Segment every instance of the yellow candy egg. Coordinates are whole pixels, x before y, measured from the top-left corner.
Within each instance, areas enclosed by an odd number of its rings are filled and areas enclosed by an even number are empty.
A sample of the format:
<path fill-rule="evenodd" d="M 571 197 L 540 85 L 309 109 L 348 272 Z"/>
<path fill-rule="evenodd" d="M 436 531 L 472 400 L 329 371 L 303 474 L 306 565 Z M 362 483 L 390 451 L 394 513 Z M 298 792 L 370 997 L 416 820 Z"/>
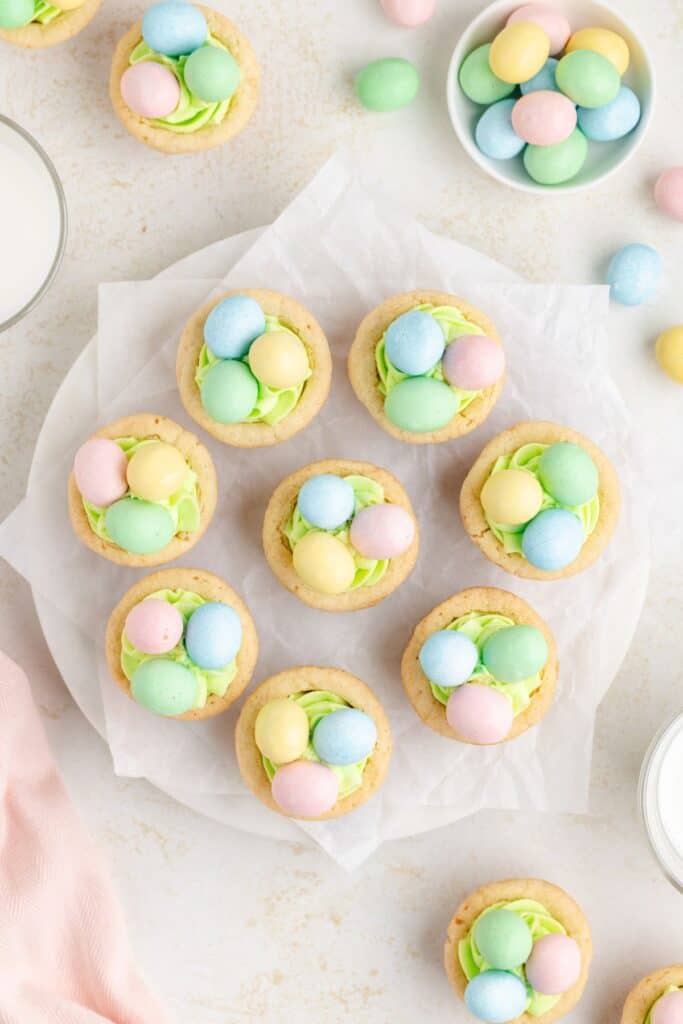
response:
<path fill-rule="evenodd" d="M 268 332 L 255 340 L 249 350 L 248 360 L 250 368 L 255 377 L 265 385 L 280 389 L 294 387 L 302 383 L 309 374 L 309 362 L 305 346 L 297 336 L 283 332 Z"/>
<path fill-rule="evenodd" d="M 519 21 L 506 26 L 493 40 L 489 54 L 489 65 L 494 74 L 505 82 L 518 84 L 529 80 L 543 67 L 549 55 L 550 49 L 550 41 L 548 35 L 535 23 Z"/>
<path fill-rule="evenodd" d="M 309 725 L 307 715 L 301 706 L 285 697 L 268 702 L 259 712 L 255 721 L 255 742 L 260 752 L 277 765 L 289 763 L 301 757 L 307 747 L 309 739 Z"/>
<path fill-rule="evenodd" d="M 129 461 L 127 469 L 127 479 L 131 492 L 137 497 L 151 501 L 159 501 L 168 498 L 182 487 L 188 472 L 188 466 L 182 453 L 171 444 L 159 441 L 145 445 L 138 449 Z"/>
<path fill-rule="evenodd" d="M 620 75 L 624 74 L 628 67 L 630 60 L 630 53 L 627 43 L 621 36 L 609 29 L 598 27 L 589 27 L 578 30 L 570 38 L 566 46 L 566 53 L 578 50 L 589 50 L 600 53 L 609 60 L 617 69 Z"/>
<path fill-rule="evenodd" d="M 543 499 L 543 491 L 537 479 L 529 471 L 518 469 L 506 469 L 492 475 L 485 483 L 480 495 L 481 503 L 488 519 L 494 523 L 513 526 L 529 522 L 540 510 Z"/>
<path fill-rule="evenodd" d="M 660 366 L 668 376 L 679 383 L 683 384 L 683 326 L 676 326 L 668 329 L 659 336 L 656 343 L 656 357 Z"/>
<path fill-rule="evenodd" d="M 333 535 L 321 532 L 312 532 L 303 537 L 296 545 L 293 554 L 293 565 L 298 576 L 311 588 L 323 594 L 336 595 L 345 592 L 352 584 L 355 574 L 355 563 L 352 555 L 343 542 Z"/>

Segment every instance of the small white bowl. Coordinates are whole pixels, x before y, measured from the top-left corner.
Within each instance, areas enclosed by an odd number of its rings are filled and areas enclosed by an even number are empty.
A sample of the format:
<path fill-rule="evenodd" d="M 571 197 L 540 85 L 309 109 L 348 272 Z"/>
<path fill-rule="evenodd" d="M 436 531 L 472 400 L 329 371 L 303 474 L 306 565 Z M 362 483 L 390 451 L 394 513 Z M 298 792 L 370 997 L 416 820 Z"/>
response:
<path fill-rule="evenodd" d="M 592 0 L 547 0 L 566 15 L 573 31 L 586 27 L 604 27 L 615 31 L 625 39 L 630 49 L 631 61 L 623 80 L 638 96 L 641 104 L 641 118 L 635 129 L 623 139 L 610 142 L 589 142 L 588 156 L 579 174 L 563 185 L 546 186 L 535 183 L 525 171 L 521 156 L 506 161 L 490 159 L 479 150 L 474 141 L 474 129 L 477 121 L 486 108 L 470 101 L 461 90 L 458 80 L 459 69 L 466 56 L 479 46 L 490 42 L 504 26 L 509 15 L 524 4 L 525 0 L 495 0 L 472 21 L 460 37 L 450 61 L 447 83 L 447 100 L 451 120 L 456 133 L 466 152 L 487 173 L 501 183 L 531 193 L 548 195 L 574 192 L 588 188 L 608 178 L 630 158 L 643 140 L 651 120 L 655 97 L 655 80 L 653 64 L 645 46 L 629 24 L 610 5 Z"/>

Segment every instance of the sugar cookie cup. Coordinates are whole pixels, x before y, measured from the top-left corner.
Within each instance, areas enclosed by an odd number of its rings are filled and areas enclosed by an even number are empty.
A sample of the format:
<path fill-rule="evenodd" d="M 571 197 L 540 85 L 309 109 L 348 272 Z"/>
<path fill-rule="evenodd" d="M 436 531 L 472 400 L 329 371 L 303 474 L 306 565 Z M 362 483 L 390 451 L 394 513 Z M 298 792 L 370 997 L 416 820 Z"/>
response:
<path fill-rule="evenodd" d="M 148 13 L 132 26 L 119 41 L 114 52 L 110 76 L 110 96 L 114 111 L 126 130 L 139 141 L 162 153 L 171 154 L 199 152 L 224 144 L 244 129 L 254 112 L 258 102 L 260 71 L 257 58 L 248 40 L 229 19 L 217 11 L 203 5 L 183 3 L 183 8 L 192 8 L 187 47 L 179 57 L 160 50 L 152 45 L 159 34 L 158 18 L 152 35 L 145 27 Z M 209 48 L 229 54 L 227 73 L 224 68 L 195 72 L 190 81 L 189 60 L 197 52 Z M 131 70 L 148 63 L 165 70 L 130 74 Z M 197 36 L 194 20 L 205 18 L 204 34 Z M 204 97 L 197 96 L 197 90 L 209 75 Z"/>
<path fill-rule="evenodd" d="M 191 549 L 204 534 L 213 516 L 217 500 L 217 483 L 215 469 L 209 452 L 194 435 L 169 418 L 152 414 L 139 414 L 120 419 L 96 431 L 78 450 L 68 482 L 68 504 L 71 523 L 78 538 L 95 553 L 117 564 L 135 567 L 152 567 L 174 560 Z"/>
<path fill-rule="evenodd" d="M 414 567 L 419 547 L 419 529 L 409 497 L 399 482 L 386 470 L 369 463 L 337 459 L 331 459 L 307 465 L 284 479 L 273 492 L 265 513 L 263 529 L 263 545 L 266 558 L 274 574 L 285 587 L 306 604 L 327 611 L 352 611 L 373 606 L 391 594 L 408 576 Z"/>
<path fill-rule="evenodd" d="M 592 953 L 592 943 L 589 925 L 579 905 L 559 887 L 539 879 L 515 879 L 489 883 L 471 893 L 457 909 L 449 925 L 444 953 L 445 969 L 451 985 L 475 1018 L 484 1019 L 491 1000 L 495 999 L 500 1014 L 495 1019 L 518 1024 L 549 1024 L 567 1014 L 578 1002 L 586 986 Z M 482 927 L 481 923 L 493 910 L 509 912 L 497 917 L 495 928 L 491 919 Z M 506 1005 L 510 1016 L 503 1017 L 501 1010 Z"/>
<path fill-rule="evenodd" d="M 222 713 L 239 698 L 252 678 L 258 654 L 258 640 L 255 626 L 248 608 L 235 591 L 219 577 L 205 570 L 172 568 L 147 576 L 129 589 L 113 610 L 108 621 L 105 638 L 105 655 L 112 680 L 133 700 L 153 713 L 184 720 L 205 719 Z"/>
<path fill-rule="evenodd" d="M 46 4 L 42 14 L 38 14 L 36 18 L 16 27 L 0 27 L 0 39 L 21 47 L 35 49 L 49 47 L 67 41 L 80 33 L 91 21 L 99 9 L 101 0 L 61 0 L 55 5 Z"/>
<path fill-rule="evenodd" d="M 275 674 L 257 687 L 242 707 L 235 731 L 236 753 L 242 778 L 251 791 L 270 809 L 285 816 L 305 820 L 327 820 L 343 816 L 365 803 L 382 785 L 388 769 L 392 747 L 390 724 L 381 704 L 366 684 L 356 677 L 340 669 L 311 666 L 302 666 Z"/>
<path fill-rule="evenodd" d="M 546 622 L 521 598 L 507 591 L 492 587 L 474 587 L 460 592 L 437 606 L 417 625 L 403 655 L 401 673 L 404 688 L 415 711 L 427 726 L 447 738 L 478 745 L 504 742 L 515 738 L 539 722 L 550 708 L 555 694 L 558 671 L 557 649 L 552 632 Z M 454 642 L 451 633 L 458 633 L 459 645 Z M 425 668 L 437 679 L 430 680 Z"/>
<path fill-rule="evenodd" d="M 460 298 L 445 292 L 430 290 L 418 290 L 390 297 L 369 313 L 360 324 L 349 353 L 348 368 L 350 380 L 356 395 L 381 427 L 399 440 L 417 444 L 437 443 L 452 440 L 471 431 L 486 419 L 499 397 L 504 383 L 504 353 L 496 327 L 482 312 Z"/>
<path fill-rule="evenodd" d="M 683 1009 L 683 964 L 676 964 L 655 971 L 640 980 L 627 996 L 621 1016 L 621 1024 L 674 1024 L 682 1019 Z"/>
<path fill-rule="evenodd" d="M 571 576 L 589 567 L 606 547 L 616 528 L 620 507 L 620 490 L 617 475 L 607 456 L 589 439 L 572 429 L 549 422 L 527 421 L 514 426 L 493 438 L 483 449 L 463 481 L 460 497 L 460 513 L 465 530 L 489 560 L 518 577 L 541 580 L 552 580 Z"/>
<path fill-rule="evenodd" d="M 203 306 L 190 319 L 184 329 L 177 352 L 176 371 L 179 394 L 188 413 L 203 429 L 223 443 L 242 448 L 266 447 L 288 440 L 309 425 L 327 400 L 331 384 L 332 362 L 328 343 L 322 329 L 310 312 L 296 301 L 280 293 L 263 289 L 247 289 L 227 293 Z"/>

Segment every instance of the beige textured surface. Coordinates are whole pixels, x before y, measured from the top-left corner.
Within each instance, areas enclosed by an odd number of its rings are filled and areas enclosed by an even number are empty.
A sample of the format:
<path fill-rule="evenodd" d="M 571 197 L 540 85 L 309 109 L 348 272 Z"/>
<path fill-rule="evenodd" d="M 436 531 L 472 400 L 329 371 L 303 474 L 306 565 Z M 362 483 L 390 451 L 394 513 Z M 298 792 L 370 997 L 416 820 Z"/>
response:
<path fill-rule="evenodd" d="M 621 1019 L 621 1024 L 643 1024 L 648 1013 L 653 1005 L 669 986 L 683 987 L 683 964 L 675 964 L 670 966 L 654 971 L 640 980 L 629 993 L 624 1004 Z"/>
<path fill-rule="evenodd" d="M 48 47 L 70 40 L 83 30 L 94 17 L 100 6 L 101 0 L 86 0 L 79 6 L 72 0 L 64 0 L 60 5 L 65 12 L 49 24 L 34 23 L 15 29 L 0 29 L 0 39 L 27 49 L 36 49 Z"/>

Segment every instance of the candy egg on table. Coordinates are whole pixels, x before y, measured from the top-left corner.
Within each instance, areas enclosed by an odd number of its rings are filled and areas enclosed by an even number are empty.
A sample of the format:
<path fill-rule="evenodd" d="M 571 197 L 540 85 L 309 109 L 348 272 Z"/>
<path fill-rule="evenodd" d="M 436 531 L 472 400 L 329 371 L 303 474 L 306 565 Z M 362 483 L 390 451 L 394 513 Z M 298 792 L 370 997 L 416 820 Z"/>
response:
<path fill-rule="evenodd" d="M 630 61 L 630 53 L 626 41 L 614 31 L 603 27 L 586 27 L 574 32 L 569 39 L 566 46 L 567 53 L 580 50 L 593 51 L 601 54 L 613 64 L 621 76 L 625 73 Z"/>
<path fill-rule="evenodd" d="M 308 357 L 304 343 L 295 334 L 273 331 L 262 335 L 254 341 L 249 350 L 248 360 L 251 371 L 259 381 L 269 387 L 280 389 L 295 387 L 303 383 L 310 372 Z"/>
<path fill-rule="evenodd" d="M 294 570 L 304 583 L 314 590 L 326 595 L 338 595 L 348 590 L 355 576 L 356 569 L 353 557 L 342 541 L 330 534 L 319 532 L 313 532 L 302 538 L 294 549 L 292 556 Z"/>
<path fill-rule="evenodd" d="M 34 17 L 35 9 L 35 0 L 6 0 L 0 6 L 0 28 L 12 29 L 21 27 L 30 23 Z"/>
<path fill-rule="evenodd" d="M 523 96 L 514 103 L 511 115 L 512 126 L 516 134 L 525 142 L 540 146 L 547 146 L 562 142 L 569 137 L 576 127 L 577 115 L 575 105 L 560 92 L 539 90 Z"/>
<path fill-rule="evenodd" d="M 350 707 L 340 709 L 325 716 L 319 721 L 313 732 L 312 743 L 317 756 L 326 763 L 339 766 L 350 765 L 365 760 L 371 753 L 377 740 L 377 728 L 371 716 L 359 709 Z"/>
<path fill-rule="evenodd" d="M 553 57 L 549 57 L 539 72 L 526 82 L 520 83 L 520 91 L 523 96 L 539 90 L 559 92 L 555 76 L 558 60 Z"/>
<path fill-rule="evenodd" d="M 548 37 L 550 45 L 550 54 L 559 53 L 565 46 L 570 35 L 571 31 L 569 22 L 563 13 L 551 4 L 537 3 L 527 3 L 515 10 L 509 17 L 506 24 L 510 25 L 519 22 L 530 22 L 535 24 L 543 30 Z"/>
<path fill-rule="evenodd" d="M 127 467 L 127 479 L 131 492 L 137 497 L 152 501 L 160 501 L 168 498 L 181 489 L 188 473 L 188 466 L 181 452 L 173 445 L 160 441 L 141 446 L 132 456 Z"/>
<path fill-rule="evenodd" d="M 679 383 L 683 384 L 683 326 L 674 326 L 663 332 L 657 339 L 655 348 L 656 358 L 659 365 L 670 378 Z"/>
<path fill-rule="evenodd" d="M 170 543 L 175 533 L 174 521 L 168 510 L 161 505 L 131 497 L 125 497 L 106 508 L 105 523 L 107 531 L 113 542 L 127 552 L 139 555 L 153 554 L 160 551 Z"/>
<path fill-rule="evenodd" d="M 543 146 L 527 145 L 523 155 L 524 166 L 531 178 L 538 183 L 551 186 L 561 184 L 574 178 L 584 165 L 587 155 L 587 140 L 579 129 L 575 129 L 566 139 L 553 145 Z"/>
<path fill-rule="evenodd" d="M 480 499 L 487 516 L 491 521 L 512 526 L 528 522 L 539 512 L 543 501 L 543 492 L 538 480 L 527 470 L 512 468 L 502 470 L 491 475 L 482 487 Z"/>
<path fill-rule="evenodd" d="M 522 538 L 523 553 L 529 563 L 536 568 L 546 571 L 558 571 L 570 565 L 579 555 L 584 539 L 583 526 L 577 516 L 566 509 L 552 508 L 541 512 L 526 526 Z"/>
<path fill-rule="evenodd" d="M 252 343 L 265 332 L 266 324 L 264 312 L 258 302 L 250 296 L 238 295 L 231 295 L 218 302 L 208 314 L 203 328 L 204 340 L 210 351 L 219 358 L 238 360 L 247 356 Z"/>
<path fill-rule="evenodd" d="M 150 48 L 167 56 L 175 57 L 191 53 L 206 42 L 208 35 L 208 26 L 203 13 L 196 7 L 181 0 L 165 0 L 150 7 L 145 11 L 142 21 L 142 37 Z"/>
<path fill-rule="evenodd" d="M 388 394 L 384 403 L 384 412 L 391 423 L 403 430 L 416 433 L 427 433 L 443 428 L 457 412 L 458 400 L 452 389 L 442 381 L 426 377 L 410 377 L 399 382 Z"/>
<path fill-rule="evenodd" d="M 484 335 L 467 335 L 457 338 L 447 346 L 442 362 L 443 375 L 449 383 L 464 390 L 475 391 L 489 388 L 501 379 L 505 370 L 505 356 L 503 348 L 496 340 Z"/>
<path fill-rule="evenodd" d="M 672 167 L 662 172 L 656 182 L 654 192 L 656 202 L 660 209 L 677 220 L 683 221 L 683 167 Z"/>
<path fill-rule="evenodd" d="M 398 556 L 407 550 L 412 543 L 415 535 L 415 523 L 409 512 L 400 505 L 385 503 L 369 506 L 360 510 L 353 518 L 350 529 L 350 541 L 354 548 L 365 558 L 386 559 Z"/>
<path fill-rule="evenodd" d="M 169 68 L 154 61 L 142 61 L 128 67 L 122 76 L 120 84 L 121 94 L 128 107 L 141 117 L 154 118 L 162 118 L 176 110 L 180 97 L 180 86 L 177 78 Z"/>
<path fill-rule="evenodd" d="M 484 645 L 482 652 L 482 662 L 493 677 L 504 683 L 516 683 L 530 678 L 540 672 L 546 663 L 549 655 L 548 645 L 542 632 L 534 626 L 523 624 L 517 624 L 497 631 L 491 635 Z"/>
<path fill-rule="evenodd" d="M 355 506 L 355 496 L 352 485 L 345 479 L 335 474 L 320 474 L 308 478 L 299 490 L 297 502 L 299 512 L 308 523 L 322 530 L 333 530 L 340 527 L 352 517 Z"/>
<path fill-rule="evenodd" d="M 206 670 L 218 670 L 224 668 L 236 657 L 242 642 L 242 628 L 239 615 L 229 606 L 220 602 L 207 602 L 198 607 L 188 619 L 185 635 L 185 646 L 188 654 L 194 663 Z"/>
<path fill-rule="evenodd" d="M 653 297 L 657 293 L 663 277 L 663 266 L 661 258 L 657 250 L 647 244 L 633 243 L 620 248 L 611 258 L 607 271 L 606 280 L 610 287 L 610 297 L 621 304 L 629 306 L 638 305 Z"/>
<path fill-rule="evenodd" d="M 460 86 L 463 92 L 472 102 L 483 105 L 489 105 L 507 97 L 514 91 L 514 83 L 506 82 L 496 76 L 491 69 L 489 57 L 492 44 L 485 44 L 468 53 L 459 70 L 458 78 Z"/>
<path fill-rule="evenodd" d="M 599 489 L 599 475 L 595 463 L 586 450 L 579 445 L 571 442 L 558 442 L 546 448 L 541 454 L 538 465 L 538 477 L 545 490 L 560 504 L 570 506 L 578 506 L 591 500 Z"/>
<path fill-rule="evenodd" d="M 126 636 L 132 645 L 143 653 L 155 655 L 165 654 L 172 650 L 179 644 L 184 632 L 184 622 L 183 617 L 175 606 L 164 600 L 150 598 L 135 604 L 126 617 L 124 629 Z"/>
<path fill-rule="evenodd" d="M 77 451 L 74 461 L 74 474 L 77 487 L 83 498 L 98 507 L 104 507 L 123 497 L 128 487 L 126 477 L 128 463 L 125 453 L 115 441 L 104 438 L 94 438 L 85 442 Z"/>
<path fill-rule="evenodd" d="M 501 908 L 490 910 L 479 917 L 473 929 L 473 937 L 482 956 L 491 967 L 501 970 L 512 970 L 524 964 L 532 951 L 533 939 L 530 928 L 522 918 L 512 911 Z"/>
<path fill-rule="evenodd" d="M 278 768 L 272 780 L 272 797 L 279 808 L 288 815 L 297 818 L 317 818 L 329 812 L 337 801 L 339 788 L 336 774 L 326 765 L 306 760 L 290 762 Z"/>
<path fill-rule="evenodd" d="M 453 690 L 446 706 L 446 718 L 449 725 L 457 735 L 473 744 L 486 745 L 502 742 L 509 733 L 514 721 L 512 703 L 499 691 L 490 686 L 474 683 L 467 683 Z"/>
<path fill-rule="evenodd" d="M 420 77 L 416 68 L 406 59 L 394 57 L 378 59 L 364 67 L 356 76 L 355 87 L 356 95 L 363 106 L 372 111 L 387 112 L 399 109 L 408 105 L 416 98 L 420 84 Z"/>
<path fill-rule="evenodd" d="M 491 69 L 496 76 L 506 82 L 516 84 L 526 81 L 538 73 L 546 62 L 550 52 L 550 41 L 546 32 L 533 22 L 520 21 L 511 23 L 501 30 L 491 43 L 489 61 Z"/>
<path fill-rule="evenodd" d="M 515 99 L 504 99 L 487 108 L 477 122 L 475 129 L 475 141 L 478 147 L 484 154 L 492 159 L 501 160 L 511 159 L 519 154 L 524 147 L 524 140 L 519 137 L 512 124 L 512 112 L 515 106 Z"/>
<path fill-rule="evenodd" d="M 413 376 L 424 374 L 440 360 L 445 347 L 444 335 L 438 323 L 429 313 L 416 309 L 400 315 L 390 324 L 385 333 L 385 344 L 387 357 L 396 368 L 403 373 Z"/>
<path fill-rule="evenodd" d="M 629 87 L 622 85 L 616 97 L 609 103 L 597 108 L 589 108 L 579 107 L 577 111 L 579 128 L 588 139 L 600 142 L 612 141 L 622 138 L 634 129 L 639 122 L 641 114 L 641 107 L 639 99 Z"/>
<path fill-rule="evenodd" d="M 677 988 L 677 990 L 666 992 L 657 1000 L 652 1010 L 650 1020 L 652 1024 L 680 1024 L 683 1020 L 683 990 Z"/>
<path fill-rule="evenodd" d="M 399 25 L 406 27 L 415 27 L 425 23 L 432 17 L 436 6 L 436 0 L 381 0 L 381 6 L 389 18 Z"/>
<path fill-rule="evenodd" d="M 477 975 L 469 981 L 465 990 L 464 999 L 467 1008 L 474 1016 L 488 1024 L 504 1024 L 523 1014 L 527 1000 L 527 992 L 524 984 L 519 977 L 506 971 L 490 970 Z"/>
<path fill-rule="evenodd" d="M 601 53 L 591 50 L 582 49 L 569 52 L 559 61 L 556 71 L 556 82 L 561 91 L 579 106 L 590 108 L 599 107 L 611 102 L 618 94 L 621 84 L 620 74 L 612 62 Z"/>
<path fill-rule="evenodd" d="M 246 419 L 253 410 L 258 398 L 258 383 L 249 367 L 239 360 L 227 359 L 215 363 L 209 370 L 200 387 L 201 404 L 212 419 L 222 424 L 239 423 Z"/>
<path fill-rule="evenodd" d="M 197 699 L 198 684 L 190 669 L 176 662 L 162 658 L 155 658 L 144 662 L 136 669 L 131 680 L 131 690 L 134 700 L 151 712 L 164 716 L 175 716 L 184 714 L 194 707 Z"/>
<path fill-rule="evenodd" d="M 190 54 L 184 66 L 185 81 L 192 93 L 207 103 L 222 102 L 231 98 L 237 89 L 240 81 L 240 70 L 237 62 L 230 52 L 214 46 L 203 45 Z"/>
<path fill-rule="evenodd" d="M 255 742 L 263 756 L 280 765 L 298 760 L 307 749 L 309 738 L 309 727 L 308 718 L 303 708 L 294 701 L 284 698 L 280 698 L 268 702 L 260 709 L 255 722 Z"/>
<path fill-rule="evenodd" d="M 479 656 L 477 647 L 471 639 L 463 633 L 456 630 L 443 629 L 432 633 L 424 642 L 419 652 L 419 661 L 423 671 L 429 680 L 439 686 L 447 688 L 460 686 L 471 676 L 478 661 Z"/>
<path fill-rule="evenodd" d="M 526 980 L 536 991 L 544 995 L 559 995 L 569 990 L 579 979 L 581 972 L 581 951 L 575 939 L 565 934 L 556 933 L 543 936 L 534 942 L 533 948 L 525 967 Z"/>

